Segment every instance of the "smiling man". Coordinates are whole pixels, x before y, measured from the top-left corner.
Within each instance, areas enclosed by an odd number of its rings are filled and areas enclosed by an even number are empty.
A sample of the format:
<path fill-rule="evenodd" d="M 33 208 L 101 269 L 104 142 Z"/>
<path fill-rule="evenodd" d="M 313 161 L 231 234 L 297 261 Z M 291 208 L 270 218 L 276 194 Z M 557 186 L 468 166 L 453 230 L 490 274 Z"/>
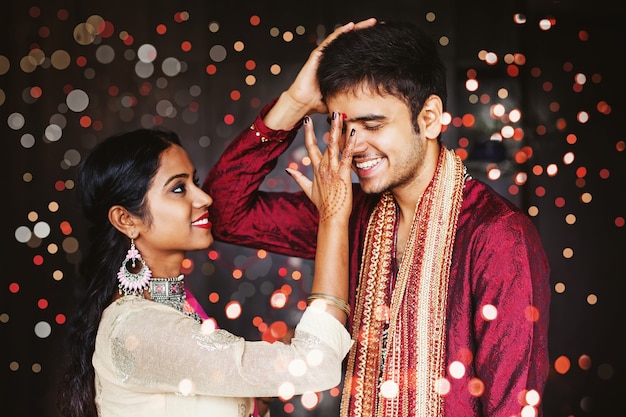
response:
<path fill-rule="evenodd" d="M 481 181 L 469 176 L 461 159 L 441 142 L 442 117 L 446 104 L 446 71 L 432 38 L 411 24 L 399 22 L 377 23 L 373 19 L 341 26 L 314 50 L 289 89 L 263 109 L 252 125 L 235 139 L 206 178 L 205 186 L 218 202 L 211 207 L 211 217 L 217 219 L 214 234 L 219 240 L 305 258 L 314 258 L 318 213 L 304 193 L 263 192 L 258 189 L 295 137 L 305 114 L 326 113 L 333 119 L 342 118 L 344 132 L 354 132 L 353 169 L 357 176 L 350 224 L 351 328 L 355 344 L 347 359 L 341 410 L 341 416 L 506 417 L 525 415 L 542 416 L 541 401 L 548 373 L 549 265 L 535 226 L 524 213 Z"/>

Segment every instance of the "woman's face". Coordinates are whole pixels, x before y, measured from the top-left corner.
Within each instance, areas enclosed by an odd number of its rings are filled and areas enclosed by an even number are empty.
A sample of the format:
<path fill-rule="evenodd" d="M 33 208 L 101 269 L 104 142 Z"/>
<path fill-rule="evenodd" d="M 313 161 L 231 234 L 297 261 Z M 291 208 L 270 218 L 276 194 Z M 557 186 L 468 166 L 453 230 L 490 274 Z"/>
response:
<path fill-rule="evenodd" d="M 178 145 L 172 145 L 161 154 L 159 169 L 154 177 L 146 196 L 149 223 L 142 223 L 138 229 L 139 235 L 135 242 L 142 256 L 155 273 L 158 263 L 165 262 L 180 263 L 186 251 L 205 249 L 212 245 L 214 239 L 211 232 L 211 225 L 208 215 L 208 208 L 213 202 L 212 198 L 199 187 L 195 169 L 186 151 Z"/>

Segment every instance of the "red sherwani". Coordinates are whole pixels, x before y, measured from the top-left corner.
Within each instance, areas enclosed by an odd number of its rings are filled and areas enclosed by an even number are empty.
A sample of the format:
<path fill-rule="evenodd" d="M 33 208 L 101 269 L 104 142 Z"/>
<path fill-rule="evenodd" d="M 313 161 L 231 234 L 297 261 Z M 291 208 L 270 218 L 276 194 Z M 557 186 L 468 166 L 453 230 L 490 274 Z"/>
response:
<path fill-rule="evenodd" d="M 456 360 L 466 366 L 463 376 L 446 375 L 452 386 L 444 401 L 445 417 L 509 417 L 520 415 L 524 391 L 534 389 L 542 396 L 549 369 L 547 340 L 550 296 L 549 265 L 537 232 L 529 217 L 487 185 L 476 179 L 467 179 L 465 186 L 454 246 L 448 290 L 445 369 Z M 260 192 L 259 188 L 267 175 L 275 168 L 278 158 L 288 147 L 296 136 L 298 126 L 293 131 L 271 131 L 261 120 L 271 104 L 266 106 L 250 128 L 243 131 L 230 145 L 206 178 L 203 187 L 214 199 L 210 212 L 215 238 L 229 243 L 263 249 L 290 256 L 314 259 L 318 217 L 316 208 L 303 192 Z M 353 184 L 354 204 L 350 224 L 350 305 L 355 306 L 355 292 L 368 219 L 379 198 L 378 194 L 365 194 L 358 184 Z M 497 310 L 497 320 L 487 321 L 482 317 L 481 307 L 492 304 Z M 484 391 L 475 388 L 477 379 L 484 384 Z M 538 416 L 542 415 L 541 406 L 537 405 Z"/>

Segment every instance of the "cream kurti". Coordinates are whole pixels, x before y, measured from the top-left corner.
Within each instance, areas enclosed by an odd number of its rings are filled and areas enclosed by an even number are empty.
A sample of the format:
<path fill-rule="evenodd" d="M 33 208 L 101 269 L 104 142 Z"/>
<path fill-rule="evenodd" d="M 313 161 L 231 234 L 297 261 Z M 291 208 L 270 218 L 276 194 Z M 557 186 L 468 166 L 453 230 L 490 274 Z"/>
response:
<path fill-rule="evenodd" d="M 304 313 L 296 329 L 291 344 L 246 341 L 224 330 L 203 333 L 200 323 L 170 307 L 134 296 L 125 296 L 112 304 L 104 311 L 97 334 L 93 363 L 96 373 L 96 402 L 100 417 L 129 416 L 137 417 L 182 416 L 186 417 L 199 416 L 241 417 L 248 416 L 253 412 L 253 397 L 267 397 L 278 396 L 280 387 L 290 383 L 295 394 L 310 391 L 318 392 L 337 386 L 341 378 L 341 364 L 352 343 L 349 334 L 343 325 L 328 313 L 309 308 Z"/>

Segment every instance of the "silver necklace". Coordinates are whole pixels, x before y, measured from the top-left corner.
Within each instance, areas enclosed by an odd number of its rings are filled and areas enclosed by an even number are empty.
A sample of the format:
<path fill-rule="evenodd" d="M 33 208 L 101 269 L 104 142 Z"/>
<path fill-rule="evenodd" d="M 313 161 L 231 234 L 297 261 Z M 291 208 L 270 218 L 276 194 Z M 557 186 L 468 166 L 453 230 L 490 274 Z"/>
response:
<path fill-rule="evenodd" d="M 197 312 L 190 308 L 184 309 L 186 297 L 184 286 L 184 275 L 180 274 L 178 277 L 164 278 L 150 278 L 149 283 L 149 290 L 151 298 L 153 301 L 170 306 L 201 323 L 202 323 L 202 319 Z"/>

